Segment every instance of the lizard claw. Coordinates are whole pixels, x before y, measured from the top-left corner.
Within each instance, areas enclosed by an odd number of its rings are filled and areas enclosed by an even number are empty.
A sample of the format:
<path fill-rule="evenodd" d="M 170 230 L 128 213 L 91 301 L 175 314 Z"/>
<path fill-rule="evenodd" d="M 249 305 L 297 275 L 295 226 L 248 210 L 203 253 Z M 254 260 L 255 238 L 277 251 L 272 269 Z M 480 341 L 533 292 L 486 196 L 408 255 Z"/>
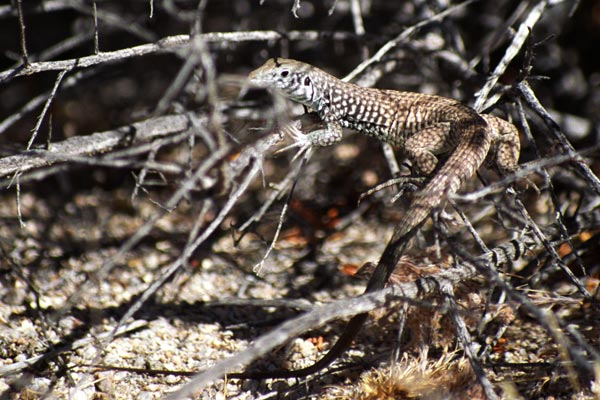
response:
<path fill-rule="evenodd" d="M 275 154 L 279 154 L 295 148 L 300 147 L 304 147 L 301 142 L 296 142 L 275 151 Z"/>
<path fill-rule="evenodd" d="M 310 142 L 306 141 L 304 142 L 296 142 L 290 145 L 280 149 L 274 152 L 276 153 L 273 154 L 279 154 L 284 152 L 295 148 L 299 148 L 299 149 L 292 159 L 292 161 L 294 161 L 302 155 L 306 153 L 308 150 L 312 148 L 312 144 Z"/>
<path fill-rule="evenodd" d="M 299 148 L 298 152 L 294 156 L 293 161 L 300 157 L 302 155 L 306 153 L 313 146 L 309 136 L 302 133 L 296 126 L 291 129 L 286 129 L 286 133 L 290 135 L 295 142 L 290 145 L 286 146 L 276 151 L 275 154 L 278 154 L 295 148 Z"/>
<path fill-rule="evenodd" d="M 308 142 L 298 144 L 296 147 L 299 147 L 299 149 L 292 159 L 292 163 L 293 162 L 302 156 L 306 156 L 304 157 L 309 158 L 313 147 L 311 143 L 307 141 Z"/>

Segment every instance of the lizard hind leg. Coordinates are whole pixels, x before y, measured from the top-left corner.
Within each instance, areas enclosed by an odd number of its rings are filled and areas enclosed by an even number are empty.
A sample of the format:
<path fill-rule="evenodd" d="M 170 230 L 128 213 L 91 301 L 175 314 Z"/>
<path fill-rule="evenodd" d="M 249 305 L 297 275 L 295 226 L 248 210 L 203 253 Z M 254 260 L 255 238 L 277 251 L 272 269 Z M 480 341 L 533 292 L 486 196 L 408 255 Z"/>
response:
<path fill-rule="evenodd" d="M 421 173 L 425 175 L 431 175 L 437 166 L 438 162 L 437 155 L 446 152 L 456 143 L 452 143 L 452 125 L 448 122 L 439 122 L 423 128 L 417 131 L 407 139 L 404 146 L 407 157 L 413 162 Z"/>

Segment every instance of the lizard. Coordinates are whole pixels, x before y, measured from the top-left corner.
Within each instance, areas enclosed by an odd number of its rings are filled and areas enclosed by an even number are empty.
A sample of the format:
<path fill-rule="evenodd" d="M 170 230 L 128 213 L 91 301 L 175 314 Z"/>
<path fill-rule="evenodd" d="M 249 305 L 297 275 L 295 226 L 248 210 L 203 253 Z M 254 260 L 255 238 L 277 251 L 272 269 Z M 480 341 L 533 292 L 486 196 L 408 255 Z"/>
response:
<path fill-rule="evenodd" d="M 401 149 L 421 174 L 431 177 L 421 191 L 415 194 L 408 209 L 398 224 L 366 286 L 365 293 L 378 290 L 384 287 L 410 240 L 435 209 L 443 205 L 445 199 L 459 189 L 464 182 L 471 178 L 483 163 L 494 164 L 501 173 L 512 173 L 516 168 L 520 151 L 519 131 L 512 123 L 492 115 L 479 113 L 472 108 L 456 100 L 434 95 L 383 89 L 367 88 L 343 81 L 312 65 L 291 59 L 273 58 L 249 74 L 248 81 L 250 85 L 272 90 L 315 111 L 323 122 L 324 128 L 302 135 L 295 135 L 296 142 L 291 147 L 329 146 L 341 141 L 343 128 L 348 128 L 374 137 Z M 228 378 L 244 378 L 257 379 L 302 377 L 318 372 L 329 365 L 347 349 L 368 317 L 365 312 L 352 318 L 337 341 L 321 359 L 309 366 L 301 369 L 266 372 L 248 372 L 228 374 Z M 437 155 L 450 154 L 443 165 L 438 165 Z"/>

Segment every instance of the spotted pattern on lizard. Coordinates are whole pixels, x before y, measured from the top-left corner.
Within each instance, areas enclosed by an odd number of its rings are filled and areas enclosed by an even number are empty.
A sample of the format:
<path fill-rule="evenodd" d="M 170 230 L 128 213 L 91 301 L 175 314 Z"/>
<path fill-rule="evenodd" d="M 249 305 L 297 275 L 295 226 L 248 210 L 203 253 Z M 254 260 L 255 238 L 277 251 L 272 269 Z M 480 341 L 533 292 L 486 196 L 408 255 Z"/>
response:
<path fill-rule="evenodd" d="M 343 128 L 353 129 L 393 145 L 402 150 L 422 174 L 432 176 L 424 188 L 414 195 L 408 210 L 398 224 L 367 285 L 366 292 L 382 289 L 412 237 L 436 208 L 440 207 L 448 196 L 454 193 L 473 175 L 486 159 L 505 174 L 516 170 L 520 149 L 518 131 L 514 125 L 495 116 L 482 114 L 456 100 L 434 95 L 361 87 L 341 80 L 312 65 L 294 60 L 274 58 L 249 74 L 249 82 L 253 85 L 273 90 L 316 111 L 326 127 L 299 138 L 294 146 L 329 146 L 341 140 Z M 359 314 L 352 318 L 338 340 L 325 356 L 314 364 L 301 370 L 231 374 L 231 378 L 281 378 L 305 376 L 317 372 L 331 363 L 348 347 L 367 318 L 367 314 Z M 450 154 L 444 164 L 439 167 L 437 155 Z"/>

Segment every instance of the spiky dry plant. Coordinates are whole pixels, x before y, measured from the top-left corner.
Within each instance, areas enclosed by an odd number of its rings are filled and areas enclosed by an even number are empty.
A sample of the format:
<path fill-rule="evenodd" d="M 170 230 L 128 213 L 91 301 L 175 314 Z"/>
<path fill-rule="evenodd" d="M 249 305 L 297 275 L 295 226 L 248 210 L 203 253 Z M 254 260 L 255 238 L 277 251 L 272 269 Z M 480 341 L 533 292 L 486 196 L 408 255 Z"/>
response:
<path fill-rule="evenodd" d="M 457 352 L 445 351 L 441 357 L 435 360 L 430 360 L 424 351 L 419 357 L 410 356 L 405 354 L 398 362 L 388 366 L 372 370 L 363 374 L 358 384 L 350 388 L 337 388 L 338 393 L 332 393 L 334 397 L 340 400 L 358 399 L 363 400 L 386 400 L 417 399 L 432 400 L 454 398 L 484 399 L 483 391 L 478 383 L 469 363 L 466 358 L 457 356 Z"/>

